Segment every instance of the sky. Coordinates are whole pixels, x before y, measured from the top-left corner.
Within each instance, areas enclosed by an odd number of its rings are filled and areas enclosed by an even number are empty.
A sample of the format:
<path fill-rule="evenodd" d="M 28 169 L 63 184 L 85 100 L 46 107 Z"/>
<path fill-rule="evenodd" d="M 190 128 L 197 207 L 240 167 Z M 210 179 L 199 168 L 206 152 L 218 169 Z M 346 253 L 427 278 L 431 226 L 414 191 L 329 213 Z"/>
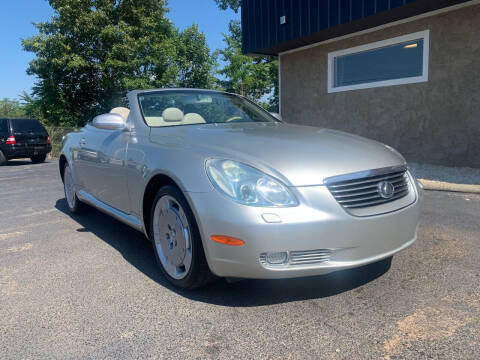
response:
<path fill-rule="evenodd" d="M 27 38 L 37 33 L 32 23 L 48 21 L 54 13 L 46 0 L 0 0 L 0 36 L 1 42 L 0 49 L 0 98 L 18 99 L 20 94 L 24 91 L 30 92 L 34 82 L 35 78 L 26 74 L 28 63 L 33 59 L 33 55 L 22 50 L 21 43 L 21 38 Z M 169 0 L 170 13 L 166 16 L 174 23 L 176 27 L 182 30 L 194 23 L 198 24 L 200 31 L 205 33 L 211 51 L 224 46 L 222 33 L 228 32 L 228 22 L 233 19 L 240 19 L 240 14 L 236 14 L 232 11 L 220 11 L 213 0 Z"/>

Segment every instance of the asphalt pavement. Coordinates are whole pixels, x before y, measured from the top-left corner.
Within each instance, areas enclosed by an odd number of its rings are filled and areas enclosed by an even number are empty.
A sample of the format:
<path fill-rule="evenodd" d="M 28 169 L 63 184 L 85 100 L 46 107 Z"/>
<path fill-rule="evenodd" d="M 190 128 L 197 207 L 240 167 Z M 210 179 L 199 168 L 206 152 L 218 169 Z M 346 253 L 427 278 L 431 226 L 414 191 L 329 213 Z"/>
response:
<path fill-rule="evenodd" d="M 480 355 L 480 195 L 426 191 L 418 240 L 412 247 L 394 257 L 391 267 L 384 263 L 318 277 L 272 281 L 248 280 L 232 283 L 221 281 L 199 291 L 180 291 L 171 287 L 157 269 L 151 245 L 142 234 L 97 211 L 73 217 L 68 212 L 56 162 L 35 165 L 21 161 L 11 161 L 8 166 L 0 167 L 0 359 L 81 358 L 122 359 L 233 359 L 338 359 L 417 358 L 478 359 Z"/>

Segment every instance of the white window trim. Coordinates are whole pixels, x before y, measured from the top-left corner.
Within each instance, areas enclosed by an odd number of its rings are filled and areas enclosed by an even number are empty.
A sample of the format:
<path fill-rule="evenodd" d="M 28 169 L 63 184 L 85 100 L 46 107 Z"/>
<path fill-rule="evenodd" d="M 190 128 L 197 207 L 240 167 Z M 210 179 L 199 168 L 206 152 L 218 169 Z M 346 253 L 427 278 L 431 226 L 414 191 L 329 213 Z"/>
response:
<path fill-rule="evenodd" d="M 428 82 L 429 64 L 429 53 L 430 43 L 429 39 L 430 31 L 428 30 L 410 34 L 372 43 L 338 51 L 332 52 L 328 54 L 328 93 L 332 93 L 355 90 L 379 87 L 392 86 L 414 83 L 424 82 Z M 419 39 L 423 39 L 424 43 L 423 54 L 423 71 L 421 76 L 404 78 L 351 85 L 346 86 L 334 87 L 335 72 L 335 65 L 334 67 L 335 58 L 342 56 L 393 45 Z"/>

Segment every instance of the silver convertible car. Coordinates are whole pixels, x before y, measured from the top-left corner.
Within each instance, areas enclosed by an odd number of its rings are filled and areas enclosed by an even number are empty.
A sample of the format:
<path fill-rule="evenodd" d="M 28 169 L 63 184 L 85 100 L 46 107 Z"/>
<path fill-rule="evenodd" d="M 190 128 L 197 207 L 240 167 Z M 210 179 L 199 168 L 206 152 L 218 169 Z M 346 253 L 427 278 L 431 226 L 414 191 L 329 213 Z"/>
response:
<path fill-rule="evenodd" d="M 68 206 L 72 213 L 80 212 L 88 204 L 143 232 L 151 241 L 160 268 L 168 280 L 178 287 L 197 288 L 217 277 L 240 278 L 285 278 L 317 275 L 376 262 L 388 258 L 412 244 L 416 239 L 421 189 L 408 170 L 404 158 L 389 146 L 357 136 L 327 129 L 287 124 L 243 97 L 223 92 L 191 89 L 163 89 L 128 92 L 129 108 L 115 108 L 108 114 L 100 115 L 78 132 L 68 134 L 64 139 L 59 164 Z"/>

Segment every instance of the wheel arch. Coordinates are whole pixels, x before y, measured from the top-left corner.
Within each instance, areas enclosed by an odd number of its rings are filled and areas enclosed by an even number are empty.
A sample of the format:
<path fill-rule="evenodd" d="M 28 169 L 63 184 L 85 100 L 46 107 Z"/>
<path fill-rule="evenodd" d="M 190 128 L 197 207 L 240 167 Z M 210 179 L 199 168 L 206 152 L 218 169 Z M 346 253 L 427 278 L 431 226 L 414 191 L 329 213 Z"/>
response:
<path fill-rule="evenodd" d="M 68 161 L 65 155 L 63 154 L 61 154 L 59 160 L 59 167 L 60 175 L 63 183 L 64 179 L 64 168 L 67 163 L 68 165 Z"/>
<path fill-rule="evenodd" d="M 169 185 L 173 186 L 179 189 L 184 195 L 191 208 L 191 204 L 188 198 L 185 194 L 185 192 L 177 181 L 176 181 L 170 176 L 166 174 L 162 173 L 158 173 L 151 177 L 147 184 L 143 195 L 142 204 L 141 211 L 142 209 L 142 219 L 144 226 L 145 233 L 150 240 L 151 238 L 150 228 L 149 224 L 151 215 L 151 211 L 152 205 L 158 190 L 159 189 L 164 186 Z"/>

